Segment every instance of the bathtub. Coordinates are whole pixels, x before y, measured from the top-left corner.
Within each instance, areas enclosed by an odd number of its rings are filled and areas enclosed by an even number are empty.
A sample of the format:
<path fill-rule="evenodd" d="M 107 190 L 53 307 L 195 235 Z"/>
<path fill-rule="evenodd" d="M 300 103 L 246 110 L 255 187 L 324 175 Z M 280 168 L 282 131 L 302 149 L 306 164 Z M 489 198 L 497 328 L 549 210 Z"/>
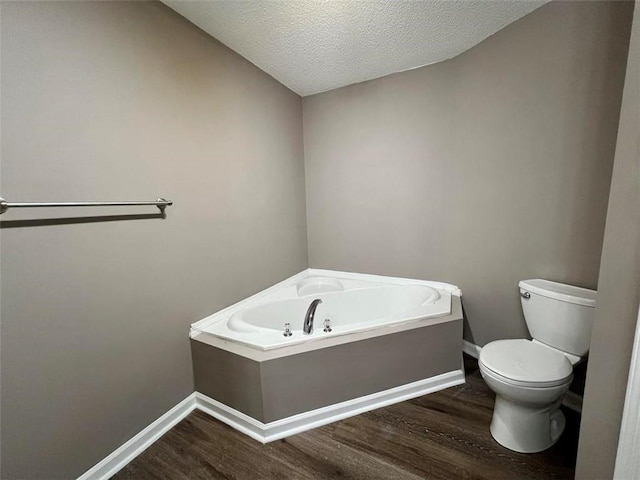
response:
<path fill-rule="evenodd" d="M 309 269 L 193 324 L 190 333 L 197 408 L 261 442 L 269 442 L 357 414 L 464 383 L 462 364 L 462 310 L 459 289 L 453 285 L 437 282 L 322 270 Z M 317 299 L 323 300 L 316 309 L 314 331 L 308 335 L 302 332 L 305 315 L 310 304 Z M 285 324 L 290 324 L 291 336 L 285 336 Z M 324 332 L 325 319 L 332 331 Z"/>
<path fill-rule="evenodd" d="M 321 270 L 310 270 L 277 285 L 192 325 L 191 337 L 204 333 L 264 351 L 366 331 L 380 329 L 399 324 L 422 321 L 451 314 L 451 295 L 461 296 L 458 287 L 444 283 Z M 305 313 L 314 299 L 323 300 L 316 309 L 314 331 L 310 334 L 304 334 L 302 330 Z M 290 328 L 291 336 L 285 336 L 285 324 Z M 330 331 L 325 331 L 325 323 L 330 327 Z"/>

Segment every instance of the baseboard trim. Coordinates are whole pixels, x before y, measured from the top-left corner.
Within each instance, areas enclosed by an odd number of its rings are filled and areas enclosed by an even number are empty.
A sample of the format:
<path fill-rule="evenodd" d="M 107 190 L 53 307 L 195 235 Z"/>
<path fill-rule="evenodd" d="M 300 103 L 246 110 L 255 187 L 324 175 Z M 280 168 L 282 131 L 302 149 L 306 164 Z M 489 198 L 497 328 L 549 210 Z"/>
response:
<path fill-rule="evenodd" d="M 105 480 L 110 478 L 123 468 L 146 449 L 196 408 L 196 394 L 193 393 L 186 398 L 152 423 L 136 435 L 78 478 L 78 480 Z"/>
<path fill-rule="evenodd" d="M 372 410 L 461 384 L 465 382 L 463 370 L 456 370 L 433 377 L 343 402 L 307 412 L 269 423 L 262 423 L 238 411 L 199 393 L 196 394 L 197 407 L 217 419 L 235 428 L 262 443 L 270 442 L 340 420 Z"/>
<path fill-rule="evenodd" d="M 369 411 L 464 383 L 465 379 L 463 370 L 456 370 L 433 377 L 343 402 L 307 412 L 265 424 L 198 392 L 194 392 L 78 478 L 78 480 L 107 480 L 123 468 L 196 408 L 223 422 L 262 443 L 270 442 L 324 425 Z"/>
<path fill-rule="evenodd" d="M 468 341 L 464 340 L 463 341 L 463 352 L 477 359 L 479 358 L 481 347 L 478 346 Z"/>
<path fill-rule="evenodd" d="M 576 393 L 569 390 L 564 394 L 562 405 L 569 409 L 574 411 L 580 414 L 582 413 L 582 407 L 583 397 Z"/>

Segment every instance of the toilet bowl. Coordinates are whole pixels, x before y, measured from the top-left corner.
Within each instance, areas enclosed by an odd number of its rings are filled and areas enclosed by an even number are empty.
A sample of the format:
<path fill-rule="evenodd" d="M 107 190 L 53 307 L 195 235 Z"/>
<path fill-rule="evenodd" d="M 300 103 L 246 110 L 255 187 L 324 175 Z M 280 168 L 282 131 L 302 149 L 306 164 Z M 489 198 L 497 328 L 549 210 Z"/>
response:
<path fill-rule="evenodd" d="M 522 339 L 500 340 L 491 342 L 481 349 L 479 360 L 479 368 L 484 381 L 496 394 L 494 410 L 490 431 L 495 440 L 508 449 L 522 453 L 533 453 L 543 451 L 557 442 L 565 427 L 565 419 L 560 407 L 563 397 L 573 378 L 573 366 L 581 361 L 588 352 L 596 291 L 537 279 L 519 282 L 525 319 L 534 338 L 530 340 Z"/>
<path fill-rule="evenodd" d="M 532 453 L 545 450 L 557 441 L 564 428 L 565 422 L 563 414 L 558 407 L 573 378 L 571 363 L 565 356 L 528 340 L 501 340 L 487 345 L 481 352 L 479 363 L 480 371 L 486 383 L 496 394 L 496 401 L 490 430 L 494 438 L 502 445 L 512 450 L 523 453 Z"/>

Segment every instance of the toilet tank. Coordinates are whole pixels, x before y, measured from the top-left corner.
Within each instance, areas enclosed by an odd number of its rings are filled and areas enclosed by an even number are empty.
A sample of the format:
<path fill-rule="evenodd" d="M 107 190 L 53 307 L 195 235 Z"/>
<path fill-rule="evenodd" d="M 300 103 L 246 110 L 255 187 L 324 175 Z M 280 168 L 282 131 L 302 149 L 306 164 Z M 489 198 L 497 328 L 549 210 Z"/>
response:
<path fill-rule="evenodd" d="M 557 349 L 582 357 L 587 354 L 590 346 L 591 333 L 596 300 L 596 291 L 540 279 L 522 280 L 519 285 L 524 316 L 532 338 Z"/>

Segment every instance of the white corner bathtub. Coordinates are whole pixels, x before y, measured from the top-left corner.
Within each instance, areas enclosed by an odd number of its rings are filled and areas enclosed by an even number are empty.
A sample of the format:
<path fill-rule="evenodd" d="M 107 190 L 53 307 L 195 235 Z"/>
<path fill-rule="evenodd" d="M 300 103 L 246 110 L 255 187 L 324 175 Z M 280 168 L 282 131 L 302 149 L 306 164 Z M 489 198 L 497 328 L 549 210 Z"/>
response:
<path fill-rule="evenodd" d="M 411 322 L 422 322 L 428 319 L 451 314 L 451 295 L 461 296 L 457 287 L 445 283 L 322 270 L 309 269 L 268 289 L 208 317 L 192 325 L 191 332 L 192 339 L 203 333 L 260 350 L 269 350 L 314 341 Z M 315 310 L 314 330 L 309 336 L 302 331 L 305 314 L 314 299 L 322 300 Z M 324 320 L 329 320 L 331 332 L 324 332 Z M 284 336 L 286 323 L 290 324 L 291 336 Z"/>
<path fill-rule="evenodd" d="M 263 443 L 275 440 L 371 410 L 465 383 L 462 365 L 462 341 L 463 319 L 459 288 L 452 285 L 435 282 L 322 270 L 309 269 L 194 324 L 191 329 L 191 350 L 198 407 L 219 420 Z M 308 308 L 316 298 L 322 300 L 315 312 L 314 330 L 309 336 L 301 331 Z M 285 323 L 291 324 L 291 336 L 283 336 Z M 324 332 L 324 319 L 329 319 L 332 331 Z"/>

